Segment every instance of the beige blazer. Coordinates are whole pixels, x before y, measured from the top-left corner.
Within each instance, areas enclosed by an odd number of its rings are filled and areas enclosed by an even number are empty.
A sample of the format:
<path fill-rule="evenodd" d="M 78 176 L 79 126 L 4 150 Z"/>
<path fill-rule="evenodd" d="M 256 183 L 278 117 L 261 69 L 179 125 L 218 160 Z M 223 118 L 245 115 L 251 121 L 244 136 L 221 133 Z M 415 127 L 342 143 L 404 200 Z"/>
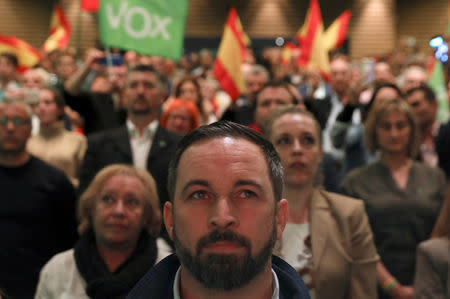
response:
<path fill-rule="evenodd" d="M 376 265 L 379 259 L 364 206 L 363 201 L 317 189 L 313 193 L 310 210 L 312 253 L 314 266 L 314 283 L 317 299 L 338 298 L 352 299 L 377 298 L 377 288 Z"/>

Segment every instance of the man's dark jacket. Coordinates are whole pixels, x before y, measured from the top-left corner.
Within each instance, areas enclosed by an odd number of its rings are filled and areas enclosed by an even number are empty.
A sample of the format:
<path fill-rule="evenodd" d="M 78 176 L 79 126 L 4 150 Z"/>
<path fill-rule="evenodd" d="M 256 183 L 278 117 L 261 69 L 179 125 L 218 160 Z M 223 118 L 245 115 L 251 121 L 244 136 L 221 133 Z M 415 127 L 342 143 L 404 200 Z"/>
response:
<path fill-rule="evenodd" d="M 169 299 L 173 299 L 173 284 L 177 270 L 180 266 L 180 262 L 175 254 L 172 254 L 151 268 L 143 278 L 138 283 L 127 296 L 127 299 L 146 299 L 150 298 Z M 276 256 L 272 256 L 272 268 L 275 272 L 279 281 L 280 299 L 309 299 L 310 297 L 307 289 L 297 272 L 287 263 L 278 257 Z"/>
<path fill-rule="evenodd" d="M 106 166 L 117 163 L 133 165 L 133 161 L 129 135 L 127 128 L 125 125 L 118 128 L 91 135 L 88 139 L 88 147 L 82 165 L 80 172 L 80 178 L 79 195 L 83 192 L 97 173 Z M 159 199 L 162 207 L 164 202 L 168 200 L 167 181 L 169 162 L 175 152 L 176 146 L 181 137 L 158 126 L 153 139 L 147 162 L 147 169 L 155 180 L 157 186 Z"/>

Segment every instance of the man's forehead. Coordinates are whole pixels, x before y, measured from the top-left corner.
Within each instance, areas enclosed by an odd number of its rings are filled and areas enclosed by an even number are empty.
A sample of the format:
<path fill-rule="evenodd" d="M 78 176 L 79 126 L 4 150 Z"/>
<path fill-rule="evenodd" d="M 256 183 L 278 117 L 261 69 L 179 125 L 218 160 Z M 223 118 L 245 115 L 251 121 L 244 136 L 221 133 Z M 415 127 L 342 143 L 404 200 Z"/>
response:
<path fill-rule="evenodd" d="M 262 73 L 251 73 L 247 75 L 246 80 L 247 83 L 252 83 L 256 81 L 257 82 L 261 81 L 265 81 L 265 75 Z"/>
<path fill-rule="evenodd" d="M 236 186 L 244 182 L 260 186 L 268 193 L 272 194 L 272 185 L 270 180 L 269 169 L 262 150 L 255 144 L 244 138 L 226 137 L 216 137 L 212 139 L 199 141 L 189 146 L 181 156 L 177 172 L 176 190 L 180 191 L 193 182 L 197 182 L 201 181 L 214 188 L 214 186 Z"/>
<path fill-rule="evenodd" d="M 138 76 L 141 79 L 145 79 L 152 80 L 152 81 L 156 79 L 156 76 L 154 72 L 150 71 L 130 71 L 129 74 L 129 78 L 132 79 L 137 79 Z"/>
<path fill-rule="evenodd" d="M 418 99 L 425 99 L 425 95 L 424 91 L 420 90 L 416 90 L 412 92 L 407 98 L 408 100 L 412 98 L 417 100 Z"/>
<path fill-rule="evenodd" d="M 330 66 L 331 71 L 348 71 L 350 70 L 350 66 L 348 62 L 342 59 L 338 59 L 334 61 L 333 61 Z"/>
<path fill-rule="evenodd" d="M 265 161 L 264 156 L 260 148 L 255 144 L 244 138 L 227 136 L 223 137 L 216 137 L 195 142 L 188 147 L 183 153 L 180 158 L 179 169 L 185 167 L 191 167 L 194 165 L 204 164 L 206 159 L 210 159 L 213 161 L 219 159 L 224 159 L 238 163 L 245 163 L 251 161 Z"/>
<path fill-rule="evenodd" d="M 25 104 L 17 103 L 1 103 L 0 106 L 0 114 L 4 115 L 5 114 L 23 114 L 24 117 L 29 118 L 29 116 Z"/>
<path fill-rule="evenodd" d="M 291 97 L 292 97 L 290 93 L 285 87 L 281 86 L 276 86 L 272 87 L 267 87 L 260 91 L 258 98 L 262 98 L 267 99 L 267 98 L 272 99 L 291 99 Z"/>

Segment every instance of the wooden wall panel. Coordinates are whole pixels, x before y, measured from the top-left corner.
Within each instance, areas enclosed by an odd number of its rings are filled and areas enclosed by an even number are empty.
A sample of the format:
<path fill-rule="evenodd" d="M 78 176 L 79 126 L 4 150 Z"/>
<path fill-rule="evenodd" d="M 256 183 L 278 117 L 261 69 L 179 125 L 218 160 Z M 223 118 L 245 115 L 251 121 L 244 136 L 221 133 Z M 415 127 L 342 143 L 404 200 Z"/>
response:
<path fill-rule="evenodd" d="M 35 47 L 39 49 L 48 36 L 51 15 L 53 10 L 53 6 L 56 1 L 50 0 L 0 0 L 0 34 L 16 36 L 25 40 Z M 83 12 L 81 13 L 79 7 L 79 0 L 62 0 L 60 3 L 67 17 L 72 29 L 71 41 L 69 45 L 72 47 L 80 47 L 84 49 L 95 45 L 98 36 L 97 29 L 97 23 L 95 15 Z"/>
<path fill-rule="evenodd" d="M 448 1 L 444 0 L 345 0 L 341 1 L 327 0 L 320 0 L 325 28 L 345 9 L 352 8 L 353 16 L 350 25 L 350 50 L 353 57 L 361 57 L 371 55 L 381 55 L 390 51 L 395 47 L 397 38 L 406 35 L 415 36 L 421 47 L 426 48 L 426 41 L 433 35 L 442 31 L 447 23 Z M 186 31 L 186 35 L 192 37 L 220 37 L 222 33 L 229 6 L 234 5 L 237 9 L 245 29 L 250 36 L 255 38 L 292 37 L 304 22 L 309 0 L 190 0 Z M 47 36 L 53 4 L 56 0 L 0 0 L 0 33 L 6 35 L 14 35 L 26 40 L 36 47 L 40 47 Z M 73 48 L 78 45 L 83 49 L 95 45 L 98 37 L 96 14 L 80 13 L 79 0 L 59 0 L 67 15 L 72 28 L 72 38 L 70 44 Z"/>
<path fill-rule="evenodd" d="M 449 0 L 435 0 L 431 1 L 415 0 L 404 1 L 398 0 L 397 5 L 398 21 L 397 34 L 399 38 L 406 37 L 413 37 L 416 39 L 417 45 L 421 50 L 425 50 L 429 49 L 428 42 L 431 37 L 440 34 L 445 33 L 448 20 L 448 12 Z"/>
<path fill-rule="evenodd" d="M 353 17 L 350 26 L 349 34 L 350 38 L 350 50 L 352 57 L 357 58 L 366 56 L 381 55 L 388 53 L 393 49 L 396 39 L 396 8 L 394 0 L 355 0 L 353 3 Z"/>
<path fill-rule="evenodd" d="M 231 5 L 235 6 L 241 19 L 244 29 L 250 36 L 259 38 L 283 36 L 288 37 L 294 36 L 298 29 L 302 26 L 310 0 L 251 0 L 243 1 L 221 0 L 191 0 L 189 7 L 189 14 L 187 22 L 187 28 L 186 35 L 191 36 L 216 37 L 221 35 L 228 11 L 228 9 Z M 337 1 L 327 0 L 322 0 L 320 3 L 322 7 L 322 16 L 326 27 L 343 11 L 351 7 L 352 0 Z"/>
<path fill-rule="evenodd" d="M 49 17 L 46 16 L 51 9 L 52 5 L 52 1 L 44 0 L 40 1 L 28 0 L 0 0 L 0 34 L 5 35 L 18 37 L 25 40 L 34 46 L 39 47 L 45 40 L 47 36 L 50 21 Z"/>

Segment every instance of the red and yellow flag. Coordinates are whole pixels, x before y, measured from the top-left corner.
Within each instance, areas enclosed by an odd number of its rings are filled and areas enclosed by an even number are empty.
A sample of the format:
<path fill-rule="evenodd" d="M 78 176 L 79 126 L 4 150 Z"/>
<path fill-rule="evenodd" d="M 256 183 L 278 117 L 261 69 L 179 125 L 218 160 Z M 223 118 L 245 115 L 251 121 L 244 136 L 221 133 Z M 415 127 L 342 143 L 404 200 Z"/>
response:
<path fill-rule="evenodd" d="M 53 14 L 51 20 L 49 36 L 44 43 L 42 47 L 45 52 L 51 52 L 56 49 L 64 50 L 67 46 L 69 42 L 70 36 L 71 31 L 70 26 L 64 13 L 59 4 L 55 5 Z"/>
<path fill-rule="evenodd" d="M 351 10 L 346 10 L 328 27 L 324 34 L 324 44 L 327 51 L 337 49 L 342 46 L 345 40 L 347 34 L 348 26 L 351 16 Z"/>
<path fill-rule="evenodd" d="M 220 85 L 224 91 L 228 93 L 233 100 L 237 99 L 244 91 L 245 87 L 241 67 L 245 57 L 246 47 L 250 44 L 250 40 L 243 30 L 240 20 L 235 8 L 233 6 L 229 12 L 221 42 L 219 46 L 217 57 L 214 66 L 214 73 Z"/>
<path fill-rule="evenodd" d="M 290 65 L 293 58 L 293 52 L 297 50 L 298 48 L 296 45 L 291 42 L 286 42 L 283 48 L 283 50 L 281 56 L 281 63 L 284 65 Z"/>
<path fill-rule="evenodd" d="M 8 36 L 4 36 L 0 35 L 0 53 L 10 53 L 16 55 L 18 59 L 19 65 L 18 71 L 22 72 L 29 68 L 31 68 L 40 62 L 41 56 L 39 52 L 32 46 L 23 40 L 16 37 Z"/>
<path fill-rule="evenodd" d="M 81 8 L 83 11 L 90 12 L 97 12 L 99 8 L 99 0 L 81 0 Z"/>
<path fill-rule="evenodd" d="M 297 33 L 296 37 L 298 41 L 301 52 L 297 64 L 299 65 L 311 67 L 319 70 L 324 76 L 328 76 L 329 72 L 329 64 L 328 51 L 325 49 L 323 39 L 324 29 L 318 0 L 310 0 L 310 3 L 305 22 Z"/>

